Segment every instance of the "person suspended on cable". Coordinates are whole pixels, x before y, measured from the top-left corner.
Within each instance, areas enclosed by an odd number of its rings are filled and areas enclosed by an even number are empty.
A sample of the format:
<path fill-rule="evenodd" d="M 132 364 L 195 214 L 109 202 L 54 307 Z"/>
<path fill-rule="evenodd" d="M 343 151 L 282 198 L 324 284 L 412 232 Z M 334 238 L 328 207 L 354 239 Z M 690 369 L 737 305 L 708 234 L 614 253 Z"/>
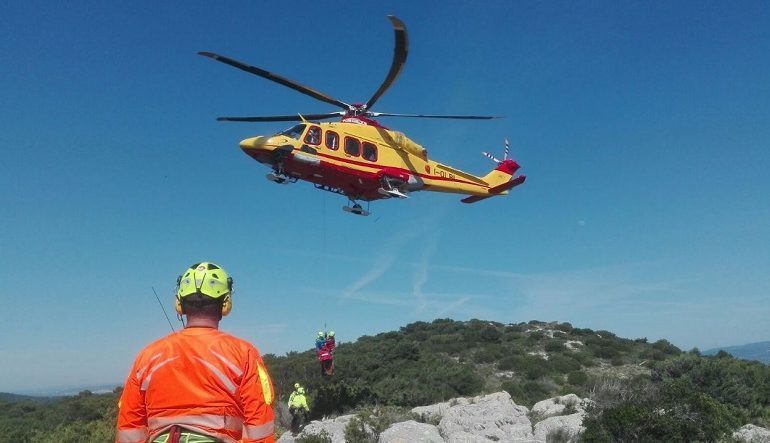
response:
<path fill-rule="evenodd" d="M 321 375 L 326 376 L 331 376 L 333 373 L 333 356 L 326 342 L 317 352 L 317 356 L 321 366 Z"/>
<path fill-rule="evenodd" d="M 274 443 L 274 391 L 272 382 L 258 350 L 251 343 L 219 330 L 219 322 L 232 308 L 233 282 L 224 269 L 213 263 L 201 262 L 193 265 L 178 277 L 175 304 L 177 313 L 187 319 L 185 328 L 158 340 L 145 347 L 137 356 L 127 378 L 119 403 L 116 438 L 116 443 L 174 443 L 179 442 Z"/>
<path fill-rule="evenodd" d="M 331 331 L 330 330 L 326 336 L 325 344 L 327 348 L 332 354 L 336 347 L 335 331 Z"/>
<path fill-rule="evenodd" d="M 319 351 L 326 341 L 326 335 L 324 331 L 319 331 L 317 334 L 315 341 L 315 346 L 317 351 Z"/>

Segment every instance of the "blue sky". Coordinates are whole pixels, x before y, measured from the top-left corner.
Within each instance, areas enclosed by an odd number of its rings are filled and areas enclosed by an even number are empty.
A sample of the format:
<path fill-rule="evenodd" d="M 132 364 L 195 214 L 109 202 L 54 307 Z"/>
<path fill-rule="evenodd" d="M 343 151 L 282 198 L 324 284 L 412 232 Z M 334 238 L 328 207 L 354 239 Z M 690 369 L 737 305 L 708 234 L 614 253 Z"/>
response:
<path fill-rule="evenodd" d="M 76 2 L 69 5 L 32 1 L 0 5 L 0 120 L 0 149 L 0 289 L 0 391 L 24 392 L 61 386 L 121 382 L 139 348 L 170 330 L 151 288 L 155 288 L 170 312 L 176 276 L 195 261 L 214 260 L 235 278 L 234 310 L 222 328 L 254 342 L 265 354 L 309 349 L 316 331 L 326 325 L 343 341 L 441 317 L 517 322 L 538 319 L 612 331 L 624 337 L 666 338 L 685 350 L 770 340 L 770 177 L 770 8 L 766 2 L 431 2 L 229 2 L 221 7 L 207 2 Z M 286 124 L 218 123 L 215 116 L 328 112 L 335 109 L 283 87 L 196 55 L 201 50 L 218 52 L 289 77 L 347 102 L 366 101 L 380 84 L 391 62 L 394 35 L 385 15 L 394 14 L 406 23 L 410 40 L 409 60 L 399 79 L 374 107 L 381 112 L 489 114 L 506 118 L 487 122 L 382 119 L 430 150 L 431 158 L 479 175 L 495 166 L 479 152 L 500 154 L 505 136 L 529 181 L 509 196 L 465 206 L 456 195 L 416 193 L 407 201 L 376 202 L 368 219 L 341 212 L 345 199 L 303 183 L 279 187 L 263 179 L 267 170 L 237 149 L 241 138 L 283 130 Z"/>

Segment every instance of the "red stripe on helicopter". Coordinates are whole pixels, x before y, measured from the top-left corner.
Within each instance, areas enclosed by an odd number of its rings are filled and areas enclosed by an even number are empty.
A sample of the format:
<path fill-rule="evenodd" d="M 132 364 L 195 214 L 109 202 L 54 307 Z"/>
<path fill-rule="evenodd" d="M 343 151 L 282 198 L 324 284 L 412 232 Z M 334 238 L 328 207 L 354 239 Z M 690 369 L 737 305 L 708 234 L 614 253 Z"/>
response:
<path fill-rule="evenodd" d="M 436 176 L 420 173 L 402 168 L 392 167 L 383 167 L 371 162 L 365 162 L 342 158 L 325 154 L 319 152 L 317 155 L 321 157 L 355 165 L 371 168 L 378 170 L 389 169 L 394 169 L 405 172 L 411 175 L 415 175 L 419 177 L 437 181 L 447 181 L 478 186 L 484 188 L 488 188 L 489 186 L 485 184 L 481 184 L 455 178 Z"/>

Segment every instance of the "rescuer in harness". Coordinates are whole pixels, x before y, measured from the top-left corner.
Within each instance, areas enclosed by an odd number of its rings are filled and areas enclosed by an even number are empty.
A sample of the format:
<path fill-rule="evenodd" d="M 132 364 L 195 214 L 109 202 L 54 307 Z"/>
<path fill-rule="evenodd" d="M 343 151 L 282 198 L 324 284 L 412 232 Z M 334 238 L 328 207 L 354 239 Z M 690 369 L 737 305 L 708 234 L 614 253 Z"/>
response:
<path fill-rule="evenodd" d="M 326 340 L 326 335 L 324 331 L 319 331 L 316 337 L 315 343 L 316 349 L 317 351 L 321 349 L 321 347 L 325 344 Z"/>
<path fill-rule="evenodd" d="M 303 387 L 296 387 L 296 391 L 292 393 L 288 402 L 288 407 L 292 417 L 291 428 L 292 433 L 296 435 L 301 429 L 309 409 L 305 395 L 305 391 Z"/>
<path fill-rule="evenodd" d="M 274 442 L 273 386 L 258 350 L 248 342 L 218 330 L 220 319 L 231 311 L 232 303 L 232 280 L 223 269 L 212 263 L 203 262 L 191 266 L 177 279 L 176 309 L 179 314 L 188 317 L 186 327 L 150 344 L 139 353 L 128 376 L 120 399 L 116 438 L 117 443 L 187 443 L 270 443 Z"/>
<path fill-rule="evenodd" d="M 316 340 L 317 356 L 321 366 L 321 376 L 329 376 L 333 375 L 334 368 L 333 359 L 333 352 L 336 347 L 335 332 L 331 330 L 328 334 L 324 334 L 323 341 L 319 343 L 322 332 L 319 332 L 319 336 Z"/>

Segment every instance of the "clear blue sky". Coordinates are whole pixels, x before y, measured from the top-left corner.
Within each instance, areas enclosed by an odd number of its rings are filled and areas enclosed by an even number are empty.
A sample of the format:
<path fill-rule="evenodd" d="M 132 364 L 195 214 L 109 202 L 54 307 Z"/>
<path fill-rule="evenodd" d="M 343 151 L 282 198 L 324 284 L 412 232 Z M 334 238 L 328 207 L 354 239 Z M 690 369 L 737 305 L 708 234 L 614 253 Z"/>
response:
<path fill-rule="evenodd" d="M 225 267 L 236 280 L 235 309 L 222 328 L 254 342 L 266 354 L 309 349 L 316 331 L 327 324 L 343 341 L 441 317 L 517 322 L 538 319 L 612 331 L 624 337 L 666 338 L 685 350 L 770 340 L 770 7 L 767 2 L 446 2 L 184 2 L 16 2 L 0 5 L 0 146 L 3 156 L 0 166 L 0 391 L 22 392 L 66 385 L 121 382 L 139 348 L 170 330 L 151 288 L 155 287 L 170 312 L 176 276 L 194 261 L 211 260 Z M 382 112 L 491 114 L 507 117 L 492 123 L 382 119 L 428 148 L 432 158 L 480 175 L 494 166 L 479 151 L 500 153 L 506 136 L 529 181 L 509 196 L 464 206 L 455 195 L 416 193 L 410 200 L 376 202 L 368 219 L 341 212 L 345 199 L 302 183 L 280 187 L 263 179 L 267 170 L 237 149 L 241 138 L 277 132 L 288 125 L 218 123 L 215 116 L 327 112 L 335 109 L 283 87 L 196 55 L 201 49 L 218 52 L 287 76 L 347 102 L 365 101 L 380 84 L 391 62 L 394 35 L 385 15 L 394 14 L 406 22 L 410 40 L 409 60 L 400 78 L 375 106 Z"/>

